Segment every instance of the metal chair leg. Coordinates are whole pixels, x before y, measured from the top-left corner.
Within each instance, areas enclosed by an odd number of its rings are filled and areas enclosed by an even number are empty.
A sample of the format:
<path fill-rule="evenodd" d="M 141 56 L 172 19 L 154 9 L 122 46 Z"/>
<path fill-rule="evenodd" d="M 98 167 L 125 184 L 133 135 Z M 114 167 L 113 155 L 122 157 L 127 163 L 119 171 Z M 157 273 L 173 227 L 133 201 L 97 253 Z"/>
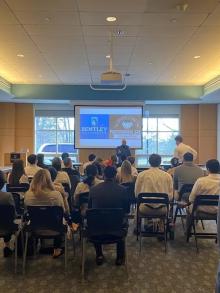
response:
<path fill-rule="evenodd" d="M 65 272 L 67 269 L 67 235 L 65 232 Z"/>
<path fill-rule="evenodd" d="M 180 207 L 176 206 L 174 218 L 173 220 L 174 224 L 176 223 L 176 219 L 178 214 L 179 208 Z"/>
<path fill-rule="evenodd" d="M 141 254 L 142 248 L 142 218 L 140 218 L 139 233 L 140 233 L 139 248 L 139 256 Z"/>
<path fill-rule="evenodd" d="M 165 254 L 167 251 L 167 230 L 168 220 L 163 219 L 165 220 L 163 221 L 164 225 L 164 236 L 165 250 Z"/>
<path fill-rule="evenodd" d="M 202 219 L 201 222 L 203 230 L 205 230 L 205 227 Z"/>
<path fill-rule="evenodd" d="M 25 242 L 25 246 L 23 254 L 23 274 L 25 274 L 26 264 L 27 250 L 28 243 L 28 239 L 29 235 L 28 232 L 25 233 L 26 237 Z"/>
<path fill-rule="evenodd" d="M 18 249 L 17 244 L 17 238 L 19 234 L 15 234 L 15 264 L 14 271 L 16 275 L 17 273 L 17 255 L 18 257 L 17 251 L 17 247 Z"/>
<path fill-rule="evenodd" d="M 125 266 L 127 275 L 128 277 L 128 262 L 127 249 L 127 245 L 126 236 L 125 238 Z"/>
<path fill-rule="evenodd" d="M 81 266 L 81 270 L 82 280 L 86 279 L 85 278 L 85 239 L 83 236 L 81 241 L 82 245 L 81 243 L 82 248 L 81 251 L 82 257 L 81 255 L 82 259 Z"/>
<path fill-rule="evenodd" d="M 199 250 L 198 245 L 196 232 L 195 221 L 193 221 L 193 229 L 195 240 L 196 248 L 198 254 L 199 252 Z"/>

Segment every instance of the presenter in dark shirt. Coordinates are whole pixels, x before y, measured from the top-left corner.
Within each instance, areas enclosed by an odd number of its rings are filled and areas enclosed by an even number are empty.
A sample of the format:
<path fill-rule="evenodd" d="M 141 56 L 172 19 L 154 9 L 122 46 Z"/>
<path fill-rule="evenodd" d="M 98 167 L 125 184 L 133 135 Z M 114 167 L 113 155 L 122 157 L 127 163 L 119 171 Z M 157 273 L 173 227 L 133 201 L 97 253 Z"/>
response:
<path fill-rule="evenodd" d="M 129 147 L 126 143 L 126 140 L 124 139 L 122 139 L 122 143 L 120 147 L 119 145 L 116 149 L 116 154 L 118 158 L 119 163 L 123 162 L 122 161 L 122 158 L 126 158 L 130 156 L 131 156 L 130 148 Z"/>

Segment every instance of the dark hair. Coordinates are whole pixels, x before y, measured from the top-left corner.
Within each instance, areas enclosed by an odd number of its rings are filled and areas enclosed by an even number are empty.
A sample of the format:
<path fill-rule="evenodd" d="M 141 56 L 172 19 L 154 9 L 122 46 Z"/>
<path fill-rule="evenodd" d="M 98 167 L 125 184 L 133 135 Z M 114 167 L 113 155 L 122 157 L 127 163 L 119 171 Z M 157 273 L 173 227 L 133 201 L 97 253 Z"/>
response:
<path fill-rule="evenodd" d="M 51 180 L 54 181 L 56 179 L 57 175 L 57 170 L 53 167 L 49 167 L 48 171 L 49 171 L 51 176 Z"/>
<path fill-rule="evenodd" d="M 127 158 L 127 156 L 123 154 L 121 156 L 121 162 L 125 161 Z"/>
<path fill-rule="evenodd" d="M 208 160 L 206 163 L 206 167 L 207 169 L 210 173 L 216 174 L 220 172 L 220 166 L 219 161 L 215 159 L 210 159 L 212 160 Z"/>
<path fill-rule="evenodd" d="M 94 154 L 90 154 L 88 157 L 88 159 L 90 162 L 95 160 L 96 159 L 96 155 Z"/>
<path fill-rule="evenodd" d="M 37 154 L 37 166 L 38 166 L 42 168 L 46 168 L 46 165 L 44 163 L 44 154 Z"/>
<path fill-rule="evenodd" d="M 127 159 L 131 164 L 132 166 L 135 162 L 135 157 L 133 156 L 129 156 Z"/>
<path fill-rule="evenodd" d="M 188 152 L 184 154 L 183 157 L 184 161 L 188 162 L 192 162 L 193 160 L 193 154 L 189 152 Z"/>
<path fill-rule="evenodd" d="M 149 158 L 149 162 L 152 167 L 159 167 L 161 163 L 161 156 L 157 154 L 151 154 Z"/>
<path fill-rule="evenodd" d="M 6 182 L 4 174 L 0 169 L 0 190 L 3 188 Z"/>
<path fill-rule="evenodd" d="M 171 160 L 171 164 L 173 167 L 177 167 L 179 164 L 179 159 L 175 157 L 174 156 Z"/>
<path fill-rule="evenodd" d="M 94 164 L 88 165 L 85 170 L 86 178 L 82 181 L 90 187 L 93 185 L 93 182 L 95 178 L 96 177 L 98 172 L 97 167 Z"/>
<path fill-rule="evenodd" d="M 182 142 L 183 142 L 183 137 L 181 135 L 177 135 L 175 138 L 175 141 Z"/>
<path fill-rule="evenodd" d="M 28 163 L 32 165 L 35 164 L 36 164 L 37 160 L 37 156 L 34 154 L 30 154 L 32 155 L 29 155 L 27 159 Z"/>
<path fill-rule="evenodd" d="M 57 171 L 61 171 L 61 159 L 57 157 L 55 157 L 52 161 L 52 167 L 54 167 Z"/>
<path fill-rule="evenodd" d="M 70 157 L 66 157 L 65 159 L 64 157 L 63 163 L 65 167 L 68 167 L 72 162 L 72 161 Z"/>
<path fill-rule="evenodd" d="M 69 157 L 69 153 L 65 152 L 61 154 L 62 161 L 63 159 L 64 161 L 64 159 Z"/>
<path fill-rule="evenodd" d="M 98 161 L 95 161 L 95 163 L 94 161 L 92 165 L 96 166 L 97 170 L 97 174 L 100 176 L 103 176 L 103 169 L 101 165 Z"/>
<path fill-rule="evenodd" d="M 104 175 L 106 179 L 111 179 L 115 178 L 115 177 L 117 173 L 117 171 L 115 167 L 111 166 L 107 166 L 104 170 Z"/>
<path fill-rule="evenodd" d="M 12 165 L 12 171 L 9 177 L 9 184 L 14 185 L 19 185 L 19 181 L 22 176 L 23 175 L 25 174 L 24 165 L 24 164 L 23 160 L 22 160 L 18 159 L 20 160 L 15 160 Z"/>

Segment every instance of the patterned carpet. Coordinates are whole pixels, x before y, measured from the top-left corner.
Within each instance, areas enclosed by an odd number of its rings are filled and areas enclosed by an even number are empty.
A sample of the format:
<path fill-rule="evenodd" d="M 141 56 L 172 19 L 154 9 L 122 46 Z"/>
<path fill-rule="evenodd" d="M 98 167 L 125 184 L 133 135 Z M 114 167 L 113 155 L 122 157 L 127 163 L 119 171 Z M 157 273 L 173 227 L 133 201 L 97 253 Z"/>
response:
<path fill-rule="evenodd" d="M 21 274 L 21 260 L 19 263 L 19 271 L 16 277 L 13 273 L 13 258 L 7 259 L 0 257 L 0 292 L 18 293 L 51 293 L 79 292 L 88 293 L 106 293 L 110 292 L 142 293 L 213 293 L 215 286 L 215 278 L 219 256 L 217 246 L 213 240 L 199 240 L 199 246 L 200 250 L 199 254 L 196 253 L 194 239 L 191 239 L 189 243 L 185 242 L 181 225 L 177 223 L 176 230 L 175 241 L 169 241 L 168 246 L 167 254 L 164 253 L 164 249 L 163 242 L 160 242 L 156 239 L 144 238 L 142 252 L 140 256 L 138 251 L 139 245 L 132 233 L 133 226 L 131 224 L 128 239 L 128 245 L 129 275 L 127 275 L 124 267 L 117 267 L 114 265 L 115 257 L 115 251 L 111 247 L 107 246 L 103 249 L 107 260 L 103 266 L 97 267 L 94 260 L 95 254 L 92 246 L 87 243 L 86 271 L 87 281 L 81 282 L 80 265 L 80 247 L 78 243 L 76 258 L 74 258 L 70 243 L 69 247 L 68 268 L 67 274 L 64 271 L 64 261 L 63 257 L 56 260 L 47 255 L 40 255 L 35 259 L 28 258 L 26 277 Z"/>

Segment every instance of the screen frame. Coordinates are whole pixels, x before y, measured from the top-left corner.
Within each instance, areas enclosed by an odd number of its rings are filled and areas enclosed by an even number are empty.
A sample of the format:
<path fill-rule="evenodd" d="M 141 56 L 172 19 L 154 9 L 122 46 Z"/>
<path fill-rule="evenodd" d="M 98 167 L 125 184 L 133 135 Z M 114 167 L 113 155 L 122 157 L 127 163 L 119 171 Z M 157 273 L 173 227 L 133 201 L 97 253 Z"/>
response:
<path fill-rule="evenodd" d="M 120 105 L 116 106 L 112 105 L 74 105 L 74 148 L 79 149 L 101 149 L 110 150 L 114 150 L 117 146 L 115 148 L 93 147 L 90 148 L 86 147 L 80 147 L 76 148 L 76 137 L 75 124 L 76 126 L 75 120 L 76 122 L 75 116 L 75 112 L 76 112 L 75 108 L 78 107 L 86 107 L 101 108 L 99 107 L 106 108 L 110 108 L 108 107 L 115 108 L 132 108 L 137 107 L 141 108 L 141 120 L 142 118 L 141 125 L 142 126 L 141 133 L 141 147 L 139 148 L 134 148 L 130 147 L 131 150 L 138 150 L 143 149 L 143 117 L 144 109 L 143 105 Z"/>

